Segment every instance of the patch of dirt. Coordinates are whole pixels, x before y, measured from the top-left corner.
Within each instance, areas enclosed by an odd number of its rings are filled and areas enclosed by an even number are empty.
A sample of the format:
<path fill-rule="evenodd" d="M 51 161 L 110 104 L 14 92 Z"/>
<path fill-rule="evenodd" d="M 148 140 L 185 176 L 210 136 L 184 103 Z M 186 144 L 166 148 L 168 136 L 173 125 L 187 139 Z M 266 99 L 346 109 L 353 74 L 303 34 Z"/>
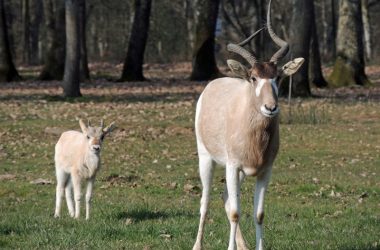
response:
<path fill-rule="evenodd" d="M 135 175 L 130 175 L 126 176 L 122 175 L 112 174 L 104 179 L 103 181 L 105 181 L 111 184 L 111 185 L 115 185 L 124 183 L 128 183 L 133 182 L 139 180 L 139 177 Z"/>
<path fill-rule="evenodd" d="M 189 135 L 194 133 L 194 129 L 192 128 L 188 128 L 172 125 L 174 126 L 170 126 L 165 129 L 165 133 L 169 134 L 170 135 Z"/>
<path fill-rule="evenodd" d="M 16 175 L 12 174 L 4 174 L 0 175 L 0 181 L 7 180 L 12 180 L 16 179 Z"/>
<path fill-rule="evenodd" d="M 46 127 L 44 131 L 44 133 L 54 135 L 60 135 L 64 132 L 66 131 L 62 128 L 54 127 Z"/>

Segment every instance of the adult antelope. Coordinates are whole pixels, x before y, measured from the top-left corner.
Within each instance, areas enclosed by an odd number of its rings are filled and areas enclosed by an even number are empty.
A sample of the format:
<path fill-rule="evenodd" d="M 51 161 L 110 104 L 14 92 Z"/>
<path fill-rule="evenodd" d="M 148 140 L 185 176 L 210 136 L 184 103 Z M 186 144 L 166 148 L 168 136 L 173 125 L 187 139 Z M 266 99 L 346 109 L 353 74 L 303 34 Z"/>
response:
<path fill-rule="evenodd" d="M 214 162 L 226 166 L 226 185 L 223 197 L 226 212 L 230 223 L 229 250 L 235 249 L 236 245 L 240 249 L 247 249 L 245 242 L 239 227 L 240 209 L 240 187 L 246 175 L 257 177 L 256 188 L 254 196 L 254 218 L 256 229 L 256 249 L 263 249 L 264 196 L 270 179 L 272 167 L 279 148 L 279 117 L 277 81 L 280 73 L 277 69 L 277 62 L 286 55 L 289 49 L 288 43 L 277 36 L 272 29 L 270 9 L 272 1 L 269 1 L 267 17 L 267 29 L 271 38 L 280 48 L 272 57 L 269 62 L 259 62 L 254 54 L 249 52 L 242 47 L 257 35 L 262 29 L 256 32 L 240 44 L 229 44 L 226 48 L 230 51 L 238 54 L 248 61 L 251 66 L 250 70 L 238 62 L 233 60 L 226 61 L 233 73 L 243 79 L 227 77 L 216 79 L 208 84 L 199 98 L 196 109 L 195 128 L 199 160 L 199 170 L 203 189 L 200 210 L 200 222 L 196 241 L 193 250 L 201 249 L 205 222 L 208 207 L 214 166 Z M 284 65 L 283 70 L 286 76 L 296 72 L 303 63 L 303 58 L 298 58 Z"/>

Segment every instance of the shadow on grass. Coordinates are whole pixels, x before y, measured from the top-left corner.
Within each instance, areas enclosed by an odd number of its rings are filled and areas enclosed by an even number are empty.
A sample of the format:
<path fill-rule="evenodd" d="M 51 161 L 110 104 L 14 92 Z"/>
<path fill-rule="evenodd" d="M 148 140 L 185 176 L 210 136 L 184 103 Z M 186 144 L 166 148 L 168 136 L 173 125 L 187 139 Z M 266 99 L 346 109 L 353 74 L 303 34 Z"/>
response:
<path fill-rule="evenodd" d="M 337 249 L 342 250 L 380 250 L 380 246 L 371 246 L 365 245 L 367 246 L 358 247 L 346 246 L 348 247 L 343 246 Z"/>
<path fill-rule="evenodd" d="M 176 217 L 193 217 L 194 215 L 190 213 L 177 211 L 154 211 L 146 209 L 134 209 L 130 211 L 119 212 L 116 216 L 118 220 L 132 219 L 133 220 L 137 222 L 145 221 L 150 220 L 155 220 L 166 219 Z"/>
<path fill-rule="evenodd" d="M 152 94 L 133 94 L 111 95 L 87 95 L 77 98 L 66 98 L 61 96 L 55 95 L 31 94 L 33 95 L 12 95 L 0 96 L 0 101 L 29 101 L 40 100 L 50 102 L 58 102 L 81 103 L 87 103 L 91 102 L 98 103 L 110 102 L 123 103 L 139 103 L 137 102 L 150 103 L 157 102 L 161 101 L 169 103 L 174 103 L 180 101 L 188 101 L 196 99 L 200 95 L 193 92 L 186 92 L 184 93 L 174 93 Z"/>
<path fill-rule="evenodd" d="M 30 81 L 5 83 L 0 86 L 0 91 L 3 89 L 7 90 L 11 89 L 10 94 L 0 96 L 0 101 L 16 100 L 20 101 L 29 100 L 41 100 L 51 102 L 70 102 L 74 103 L 91 102 L 126 102 L 130 103 L 137 102 L 153 102 L 162 101 L 175 102 L 179 100 L 187 100 L 197 98 L 199 95 L 197 88 L 204 87 L 206 82 L 195 82 L 183 80 L 167 80 L 148 81 L 142 82 L 125 82 L 105 81 L 89 83 L 81 83 L 81 90 L 91 89 L 96 90 L 95 94 L 85 94 L 81 97 L 77 98 L 66 98 L 57 94 L 57 90 L 60 86 L 60 81 Z M 121 93 L 106 93 L 109 88 L 114 89 L 120 89 Z M 138 88 L 138 92 L 131 93 L 126 91 Z M 45 91 L 51 89 L 54 93 L 47 94 Z M 33 93 L 27 93 L 28 90 L 33 90 Z M 23 92 L 18 92 L 18 90 L 23 90 Z"/>
<path fill-rule="evenodd" d="M 26 230 L 18 228 L 16 226 L 12 225 L 0 225 L 0 237 L 1 235 L 6 236 L 19 235 L 23 233 Z"/>
<path fill-rule="evenodd" d="M 10 246 L 6 241 L 0 240 L 0 248 L 6 248 L 6 247 L 10 248 Z"/>

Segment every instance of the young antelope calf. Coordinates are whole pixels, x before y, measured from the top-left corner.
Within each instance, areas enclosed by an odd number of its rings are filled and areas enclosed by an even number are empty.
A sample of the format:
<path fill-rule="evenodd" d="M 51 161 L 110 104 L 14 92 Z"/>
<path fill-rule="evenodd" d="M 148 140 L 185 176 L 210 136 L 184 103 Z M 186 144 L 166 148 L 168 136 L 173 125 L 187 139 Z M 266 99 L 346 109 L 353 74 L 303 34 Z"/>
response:
<path fill-rule="evenodd" d="M 111 132 L 114 128 L 114 122 L 105 128 L 102 119 L 100 127 L 92 127 L 89 122 L 87 127 L 81 119 L 79 122 L 82 132 L 74 131 L 67 131 L 62 134 L 55 147 L 55 164 L 57 181 L 56 194 L 55 218 L 60 216 L 61 204 L 65 190 L 66 201 L 69 213 L 71 217 L 79 218 L 80 212 L 81 186 L 82 179 L 87 180 L 86 201 L 86 219 L 89 219 L 90 204 L 95 177 L 100 167 L 100 156 L 101 146 L 105 136 Z M 72 190 L 73 188 L 75 203 L 75 211 L 72 197 Z"/>

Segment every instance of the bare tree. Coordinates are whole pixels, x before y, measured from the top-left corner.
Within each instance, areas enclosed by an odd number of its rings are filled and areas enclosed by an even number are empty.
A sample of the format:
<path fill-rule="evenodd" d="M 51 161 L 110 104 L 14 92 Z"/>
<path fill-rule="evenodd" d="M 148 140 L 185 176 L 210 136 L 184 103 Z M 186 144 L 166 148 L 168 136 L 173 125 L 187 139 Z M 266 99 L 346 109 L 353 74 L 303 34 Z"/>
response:
<path fill-rule="evenodd" d="M 190 78 L 192 80 L 207 80 L 212 79 L 218 77 L 220 74 L 216 64 L 214 49 L 215 51 L 215 31 L 219 5 L 219 0 L 198 0 L 196 7 L 196 13 L 197 17 L 195 31 L 195 40 L 193 53 L 192 60 L 192 65 L 193 69 Z"/>
<path fill-rule="evenodd" d="M 79 11 L 80 1 L 76 0 L 65 0 L 66 41 L 66 53 L 65 66 L 64 77 L 62 85 L 64 92 L 64 97 L 76 97 L 81 96 L 80 89 L 80 49 L 81 45 L 80 40 L 80 22 Z"/>
<path fill-rule="evenodd" d="M 316 27 L 315 13 L 314 2 L 310 0 L 312 9 L 310 14 L 312 15 L 311 20 L 311 29 L 312 29 L 311 33 L 310 58 L 310 74 L 311 82 L 316 85 L 314 86 L 321 87 L 326 87 L 327 83 L 323 76 L 322 72 L 320 54 L 318 38 L 317 25 Z"/>
<path fill-rule="evenodd" d="M 293 0 L 293 13 L 291 21 L 290 36 L 290 43 L 291 51 L 293 58 L 298 57 L 303 57 L 305 60 L 304 64 L 297 73 L 293 77 L 292 94 L 295 96 L 310 96 L 311 94 L 309 83 L 309 73 L 310 47 L 310 41 L 312 33 L 312 28 L 313 8 L 312 1 L 298 0 Z M 286 85 L 282 85 L 280 92 L 285 94 L 287 91 Z"/>
<path fill-rule="evenodd" d="M 263 22 L 265 13 L 265 6 L 261 5 L 262 0 L 246 1 L 222 0 L 221 3 L 221 8 L 220 8 L 223 20 L 227 25 L 223 25 L 224 32 L 228 35 L 228 39 L 232 41 L 239 40 L 243 37 L 248 37 L 252 33 L 257 30 L 261 28 L 264 24 Z M 254 40 L 247 44 L 251 50 L 255 51 L 258 57 L 262 56 L 263 54 L 265 43 L 260 43 L 264 40 L 262 40 L 264 32 L 257 34 L 258 39 L 254 39 Z"/>
<path fill-rule="evenodd" d="M 30 44 L 30 26 L 31 22 L 30 17 L 30 9 L 29 0 L 22 0 L 22 9 L 23 37 L 23 63 L 29 64 L 31 59 L 31 54 L 30 56 L 31 51 Z"/>
<path fill-rule="evenodd" d="M 189 44 L 192 51 L 194 48 L 194 24 L 196 17 L 195 12 L 194 14 L 195 5 L 195 1 L 191 0 L 185 0 L 184 3 L 185 15 L 187 30 L 189 42 Z"/>
<path fill-rule="evenodd" d="M 81 45 L 80 66 L 80 73 L 81 77 L 80 78 L 84 80 L 90 79 L 90 74 L 88 66 L 87 50 L 86 41 L 86 24 L 87 20 L 86 11 L 86 0 L 80 0 L 79 6 L 80 8 L 80 34 L 81 38 L 80 41 Z"/>
<path fill-rule="evenodd" d="M 368 4 L 369 6 L 368 0 L 361 0 L 362 19 L 363 21 L 364 38 L 364 42 L 366 58 L 368 60 L 370 60 L 372 56 L 372 52 L 371 35 L 371 30 L 369 13 Z"/>
<path fill-rule="evenodd" d="M 143 68 L 144 54 L 146 46 L 148 35 L 151 6 L 152 0 L 135 0 L 135 12 L 132 30 L 128 48 L 127 56 L 126 56 L 120 81 L 141 81 L 145 80 L 143 73 Z"/>
<path fill-rule="evenodd" d="M 322 0 L 321 3 L 321 8 L 323 31 L 323 49 L 322 53 L 323 53 L 325 59 L 328 60 L 335 59 L 336 55 L 336 45 L 335 41 L 336 37 L 336 21 L 337 17 L 336 8 L 336 0 Z"/>
<path fill-rule="evenodd" d="M 16 80 L 20 78 L 16 69 L 13 63 L 9 44 L 7 26 L 6 19 L 5 15 L 4 2 L 3 0 L 0 0 L 0 82 Z"/>
<path fill-rule="evenodd" d="M 337 41 L 337 56 L 332 73 L 329 79 L 330 84 L 334 86 L 361 85 L 369 84 L 369 81 L 364 71 L 365 65 L 364 61 L 363 34 L 363 29 L 361 9 L 361 0 L 341 0 L 339 6 L 339 17 Z"/>
<path fill-rule="evenodd" d="M 64 70 L 65 46 L 65 6 L 64 1 L 56 0 L 44 0 L 44 14 L 46 26 L 46 37 L 47 43 L 46 45 L 48 48 L 44 56 L 44 65 L 39 77 L 42 80 L 61 80 L 63 76 Z"/>
<path fill-rule="evenodd" d="M 40 14 L 43 13 L 43 4 L 42 0 L 34 0 L 33 2 L 32 0 L 31 15 L 30 40 L 30 59 L 29 64 L 33 65 L 37 65 L 40 64 L 41 60 L 40 45 L 39 47 L 41 24 L 43 19 L 43 15 Z"/>

